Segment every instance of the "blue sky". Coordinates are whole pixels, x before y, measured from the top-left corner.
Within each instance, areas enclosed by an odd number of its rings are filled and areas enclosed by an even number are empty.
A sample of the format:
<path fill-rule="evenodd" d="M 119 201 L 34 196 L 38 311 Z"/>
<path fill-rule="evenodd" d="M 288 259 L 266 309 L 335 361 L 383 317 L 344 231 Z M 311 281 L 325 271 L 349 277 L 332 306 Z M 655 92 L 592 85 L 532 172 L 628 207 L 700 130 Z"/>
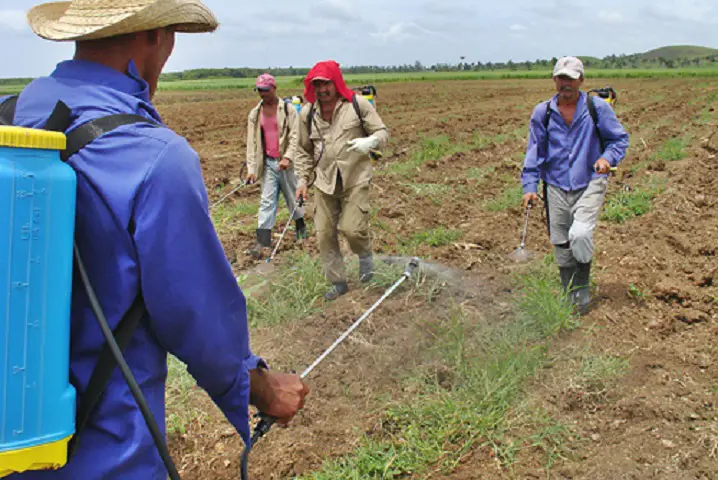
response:
<path fill-rule="evenodd" d="M 214 34 L 180 35 L 173 55 L 164 71 L 209 67 L 310 66 L 317 61 L 332 58 L 344 65 L 372 64 L 385 65 L 421 62 L 428 65 L 438 62 L 457 63 L 462 55 L 469 61 L 520 61 L 566 55 L 590 55 L 600 57 L 614 53 L 635 53 L 670 44 L 692 44 L 718 48 L 718 0 L 592 0 L 516 0 L 512 1 L 452 0 L 272 0 L 261 3 L 238 0 L 204 0 L 219 18 L 221 26 Z M 34 36 L 25 22 L 25 11 L 38 2 L 21 0 L 0 0 L 0 43 L 3 47 L 3 60 L 0 64 L 0 77 L 38 76 L 48 73 L 56 63 L 73 55 L 73 44 L 48 42 Z"/>

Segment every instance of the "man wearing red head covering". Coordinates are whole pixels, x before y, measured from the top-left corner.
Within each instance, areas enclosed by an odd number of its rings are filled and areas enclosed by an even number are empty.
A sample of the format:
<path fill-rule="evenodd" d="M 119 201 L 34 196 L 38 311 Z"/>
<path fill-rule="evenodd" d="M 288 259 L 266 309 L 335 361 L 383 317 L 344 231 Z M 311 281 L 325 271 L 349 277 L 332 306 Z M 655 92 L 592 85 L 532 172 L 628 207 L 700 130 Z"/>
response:
<path fill-rule="evenodd" d="M 308 186 L 313 182 L 317 189 L 315 223 L 320 251 L 326 277 L 334 286 L 324 297 L 331 301 L 347 292 L 348 285 L 338 237 L 340 230 L 347 240 L 351 249 L 359 258 L 359 273 L 362 283 L 372 279 L 374 269 L 369 224 L 370 206 L 369 202 L 372 167 L 370 153 L 385 146 L 389 137 L 388 129 L 372 105 L 363 97 L 355 94 L 347 87 L 337 62 L 331 61 L 317 63 L 304 79 L 306 104 L 300 114 L 299 141 L 295 157 L 295 166 L 299 181 L 296 196 L 306 198 Z"/>

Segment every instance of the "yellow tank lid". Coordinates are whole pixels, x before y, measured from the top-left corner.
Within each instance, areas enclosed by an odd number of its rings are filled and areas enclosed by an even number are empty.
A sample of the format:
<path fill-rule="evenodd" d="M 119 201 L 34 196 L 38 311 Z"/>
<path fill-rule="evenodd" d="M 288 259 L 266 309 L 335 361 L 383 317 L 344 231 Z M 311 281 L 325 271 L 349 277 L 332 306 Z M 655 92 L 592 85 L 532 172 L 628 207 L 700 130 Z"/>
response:
<path fill-rule="evenodd" d="M 12 126 L 0 126 L 0 147 L 8 147 L 38 149 L 63 150 L 66 148 L 66 136 L 62 133 L 43 130 Z"/>

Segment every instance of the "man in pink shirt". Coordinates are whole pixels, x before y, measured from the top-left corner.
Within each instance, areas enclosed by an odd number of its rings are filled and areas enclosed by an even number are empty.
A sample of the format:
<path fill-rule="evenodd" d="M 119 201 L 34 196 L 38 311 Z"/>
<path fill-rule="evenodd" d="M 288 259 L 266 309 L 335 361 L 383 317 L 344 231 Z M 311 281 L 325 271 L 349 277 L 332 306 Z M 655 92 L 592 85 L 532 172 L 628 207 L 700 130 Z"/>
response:
<path fill-rule="evenodd" d="M 255 256 L 260 256 L 263 248 L 271 248 L 271 231 L 276 221 L 276 216 L 280 192 L 283 196 L 290 212 L 294 212 L 297 239 L 306 238 L 306 229 L 304 219 L 304 211 L 302 207 L 295 208 L 295 194 L 297 183 L 293 163 L 298 137 L 298 115 L 295 107 L 279 98 L 276 92 L 276 79 L 266 72 L 256 79 L 256 89 L 262 100 L 248 115 L 247 146 L 247 183 L 255 183 L 259 177 L 262 182 L 262 191 L 258 217 L 258 227 L 256 231 L 256 247 L 249 252 Z"/>

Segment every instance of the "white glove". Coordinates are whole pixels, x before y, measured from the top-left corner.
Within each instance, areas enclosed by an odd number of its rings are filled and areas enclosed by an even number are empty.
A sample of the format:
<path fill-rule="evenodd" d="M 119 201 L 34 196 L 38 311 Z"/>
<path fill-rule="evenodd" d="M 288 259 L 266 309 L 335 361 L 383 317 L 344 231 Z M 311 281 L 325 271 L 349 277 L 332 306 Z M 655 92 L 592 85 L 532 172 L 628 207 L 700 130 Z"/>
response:
<path fill-rule="evenodd" d="M 346 150 L 351 151 L 356 151 L 362 154 L 368 154 L 369 152 L 377 147 L 379 143 L 379 139 L 373 136 L 365 137 L 358 138 L 348 141 L 349 148 Z"/>

